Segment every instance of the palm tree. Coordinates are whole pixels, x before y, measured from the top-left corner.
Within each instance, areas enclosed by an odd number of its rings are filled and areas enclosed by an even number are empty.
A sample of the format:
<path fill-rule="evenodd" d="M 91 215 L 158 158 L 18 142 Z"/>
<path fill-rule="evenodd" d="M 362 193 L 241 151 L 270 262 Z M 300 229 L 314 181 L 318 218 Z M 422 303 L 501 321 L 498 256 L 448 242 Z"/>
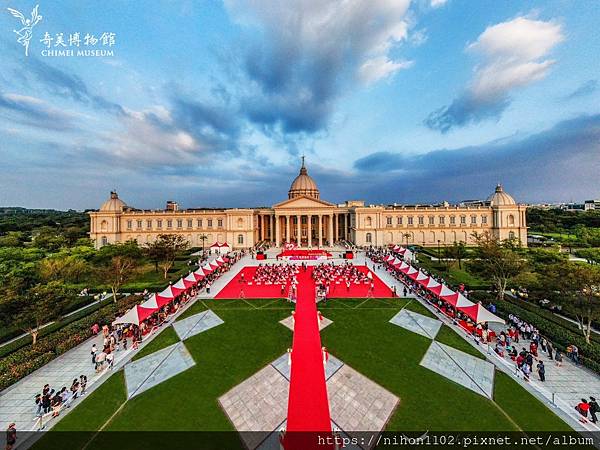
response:
<path fill-rule="evenodd" d="M 208 239 L 206 235 L 204 234 L 200 234 L 202 235 L 198 236 L 198 239 L 202 241 L 202 253 L 204 254 L 205 245 L 205 241 Z"/>
<path fill-rule="evenodd" d="M 408 247 L 408 241 L 411 236 L 411 234 L 407 232 L 408 233 L 404 233 L 403 236 L 406 240 L 406 247 Z"/>

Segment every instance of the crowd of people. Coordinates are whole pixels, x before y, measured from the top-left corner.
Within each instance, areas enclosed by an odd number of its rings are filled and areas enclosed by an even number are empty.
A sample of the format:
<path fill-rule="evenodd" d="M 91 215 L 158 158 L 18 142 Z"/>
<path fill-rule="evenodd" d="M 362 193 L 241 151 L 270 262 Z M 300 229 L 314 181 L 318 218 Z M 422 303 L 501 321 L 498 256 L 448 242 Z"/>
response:
<path fill-rule="evenodd" d="M 41 393 L 36 394 L 34 398 L 35 410 L 35 414 L 38 424 L 37 428 L 42 429 L 45 427 L 43 418 L 49 415 L 53 418 L 58 416 L 63 408 L 69 408 L 72 402 L 78 398 L 85 395 L 87 384 L 87 376 L 83 374 L 78 378 L 74 378 L 70 387 L 64 386 L 58 390 L 53 388 L 48 384 L 43 386 Z"/>
<path fill-rule="evenodd" d="M 252 281 L 257 284 L 273 285 L 273 284 L 286 286 L 292 284 L 297 284 L 297 280 L 296 276 L 299 272 L 299 266 L 292 264 L 260 264 L 254 273 Z M 242 272 L 240 282 L 245 282 L 244 275 Z"/>
<path fill-rule="evenodd" d="M 348 292 L 352 286 L 363 283 L 369 285 L 369 293 L 373 294 L 374 284 L 372 275 L 370 271 L 364 272 L 347 260 L 342 264 L 337 265 L 333 262 L 323 263 L 316 265 L 313 269 L 311 276 L 315 283 L 317 290 L 317 295 L 326 298 L 334 293 L 338 285 L 344 286 Z"/>

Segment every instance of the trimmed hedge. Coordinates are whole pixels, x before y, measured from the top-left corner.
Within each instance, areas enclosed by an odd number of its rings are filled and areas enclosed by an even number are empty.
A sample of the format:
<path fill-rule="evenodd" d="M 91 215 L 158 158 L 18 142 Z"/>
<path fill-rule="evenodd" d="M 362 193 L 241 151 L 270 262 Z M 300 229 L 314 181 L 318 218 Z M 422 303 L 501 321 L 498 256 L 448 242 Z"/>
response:
<path fill-rule="evenodd" d="M 91 327 L 94 323 L 111 323 L 115 318 L 141 300 L 134 296 L 128 296 L 116 304 L 112 303 L 103 307 L 91 314 L 67 325 L 55 332 L 39 338 L 35 346 L 29 345 L 14 352 L 0 360 L 0 391 L 5 389 L 19 380 L 43 366 L 55 358 L 80 344 L 92 336 Z"/>
<path fill-rule="evenodd" d="M 564 327 L 557 324 L 557 322 L 549 320 L 543 317 L 538 313 L 534 313 L 515 304 L 504 301 L 495 303 L 499 315 L 507 319 L 510 313 L 529 323 L 538 329 L 542 335 L 552 342 L 554 346 L 564 352 L 569 345 L 573 344 L 578 347 L 583 365 L 600 374 L 600 344 L 593 341 L 588 344 L 580 333 L 575 333 Z"/>

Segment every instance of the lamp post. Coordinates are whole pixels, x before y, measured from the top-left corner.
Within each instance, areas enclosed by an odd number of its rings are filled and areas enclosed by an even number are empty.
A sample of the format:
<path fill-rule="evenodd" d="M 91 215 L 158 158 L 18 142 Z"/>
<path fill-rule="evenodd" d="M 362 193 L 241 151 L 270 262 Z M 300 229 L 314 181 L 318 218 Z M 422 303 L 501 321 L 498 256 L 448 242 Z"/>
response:
<path fill-rule="evenodd" d="M 441 262 L 441 256 L 440 245 L 440 241 L 438 238 L 437 243 L 438 254 L 437 252 L 438 258 L 438 262 Z"/>

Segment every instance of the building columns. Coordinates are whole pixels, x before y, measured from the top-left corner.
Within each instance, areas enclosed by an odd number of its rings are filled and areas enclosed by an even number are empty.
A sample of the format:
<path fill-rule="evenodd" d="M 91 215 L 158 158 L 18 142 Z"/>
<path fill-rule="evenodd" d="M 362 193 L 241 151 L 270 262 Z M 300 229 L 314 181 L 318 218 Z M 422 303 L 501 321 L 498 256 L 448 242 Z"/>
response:
<path fill-rule="evenodd" d="M 320 249 L 323 245 L 322 236 L 323 235 L 322 230 L 322 215 L 319 214 L 318 217 L 318 245 Z"/>
<path fill-rule="evenodd" d="M 280 225 L 280 216 L 275 215 L 275 244 L 278 248 L 280 245 L 280 232 L 281 234 Z"/>
<path fill-rule="evenodd" d="M 309 214 L 307 217 L 307 224 L 308 228 L 307 230 L 308 244 L 308 248 L 311 248 L 312 246 L 312 222 L 311 224 L 312 215 Z"/>
<path fill-rule="evenodd" d="M 287 215 L 286 218 L 286 235 L 285 237 L 286 243 L 290 243 L 290 215 Z"/>
<path fill-rule="evenodd" d="M 332 245 L 333 247 L 333 241 L 334 237 L 333 230 L 333 219 L 334 215 L 333 214 L 329 214 L 328 217 L 328 239 L 331 247 Z"/>
<path fill-rule="evenodd" d="M 297 243 L 298 247 L 301 247 L 301 242 L 302 238 L 301 233 L 301 215 L 298 215 L 296 216 L 297 220 Z"/>

